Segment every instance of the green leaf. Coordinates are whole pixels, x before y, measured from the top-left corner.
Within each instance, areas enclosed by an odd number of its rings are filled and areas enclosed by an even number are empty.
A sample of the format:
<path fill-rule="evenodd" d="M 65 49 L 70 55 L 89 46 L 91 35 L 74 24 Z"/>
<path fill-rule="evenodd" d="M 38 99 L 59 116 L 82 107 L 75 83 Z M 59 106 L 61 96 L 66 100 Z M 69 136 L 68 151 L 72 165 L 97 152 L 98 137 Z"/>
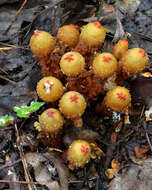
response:
<path fill-rule="evenodd" d="M 4 116 L 0 116 L 0 126 L 4 126 L 3 127 L 8 125 L 15 119 L 13 118 L 15 117 L 6 115 Z"/>
<path fill-rule="evenodd" d="M 38 110 L 39 109 L 41 109 L 39 108 L 45 104 L 45 102 L 31 102 L 30 106 L 24 106 L 18 107 L 14 107 L 14 111 L 16 112 L 18 117 L 23 118 L 28 118 L 31 113 Z"/>

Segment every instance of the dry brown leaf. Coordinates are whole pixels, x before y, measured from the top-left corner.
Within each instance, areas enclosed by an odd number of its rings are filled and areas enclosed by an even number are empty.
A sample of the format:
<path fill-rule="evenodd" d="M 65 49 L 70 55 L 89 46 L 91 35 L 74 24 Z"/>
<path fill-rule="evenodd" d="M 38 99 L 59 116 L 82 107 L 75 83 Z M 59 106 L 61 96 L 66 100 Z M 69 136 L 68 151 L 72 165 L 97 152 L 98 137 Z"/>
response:
<path fill-rule="evenodd" d="M 142 159 L 132 158 L 132 162 L 133 161 L 137 164 L 132 164 L 128 167 L 126 167 L 121 170 L 121 174 L 117 174 L 115 178 L 110 182 L 108 190 L 133 190 L 151 190 L 152 184 L 152 158 L 144 159 Z"/>
<path fill-rule="evenodd" d="M 36 181 L 38 181 L 40 184 L 45 185 L 51 190 L 68 190 L 68 179 L 67 170 L 63 163 L 62 162 L 55 154 L 51 153 L 43 153 L 45 154 L 37 153 L 27 153 L 26 155 L 25 153 L 25 158 L 28 164 L 29 164 L 33 167 Z M 56 167 L 59 176 L 60 182 L 60 186 L 59 183 L 56 181 L 52 180 L 52 176 L 55 171 Z M 54 163 L 54 167 L 52 167 L 49 163 L 48 165 L 44 165 L 44 162 L 46 162 L 49 160 Z"/>
<path fill-rule="evenodd" d="M 145 153 L 149 150 L 149 146 L 141 147 L 136 146 L 134 150 L 135 150 L 135 153 L 137 158 L 141 158 L 144 157 Z"/>

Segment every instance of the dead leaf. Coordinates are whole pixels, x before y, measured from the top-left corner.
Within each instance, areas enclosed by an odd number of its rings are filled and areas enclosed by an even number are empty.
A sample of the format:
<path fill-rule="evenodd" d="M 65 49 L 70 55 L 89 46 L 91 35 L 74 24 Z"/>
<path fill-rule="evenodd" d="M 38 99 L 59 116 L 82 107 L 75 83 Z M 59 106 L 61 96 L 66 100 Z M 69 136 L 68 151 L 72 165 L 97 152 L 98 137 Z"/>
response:
<path fill-rule="evenodd" d="M 60 180 L 60 182 L 61 190 L 68 190 L 68 170 L 65 165 L 64 165 L 62 160 L 61 159 L 57 157 L 58 156 L 52 153 L 45 153 L 44 156 L 45 156 L 49 159 L 54 162 L 55 166 L 57 169 Z"/>
<path fill-rule="evenodd" d="M 120 163 L 114 159 L 111 161 L 111 167 L 113 168 L 108 168 L 105 172 L 106 176 L 110 179 L 114 178 L 116 173 L 120 172 L 119 171 L 120 165 Z"/>
<path fill-rule="evenodd" d="M 114 132 L 113 132 L 111 136 L 111 142 L 114 143 L 118 140 L 117 139 L 118 133 Z"/>
<path fill-rule="evenodd" d="M 141 2 L 139 1 L 141 0 L 122 0 L 124 1 L 120 0 L 117 0 L 115 4 L 116 8 L 117 8 L 124 14 L 129 13 L 127 14 L 131 14 L 135 12 L 139 6 Z"/>
<path fill-rule="evenodd" d="M 45 154 L 37 153 L 27 153 L 26 155 L 25 153 L 25 158 L 28 164 L 29 164 L 33 167 L 36 181 L 38 181 L 40 184 L 45 185 L 51 190 L 68 190 L 68 185 L 67 170 L 65 166 L 64 166 L 62 162 L 55 154 L 51 153 L 43 153 Z M 59 183 L 56 181 L 55 181 L 52 179 L 53 175 L 56 175 L 56 167 L 59 176 L 60 182 L 60 186 Z M 53 162 L 53 166 L 50 164 L 43 164 L 48 162 L 49 161 Z"/>
<path fill-rule="evenodd" d="M 141 147 L 136 146 L 135 149 L 135 153 L 137 158 L 141 158 L 144 157 L 145 153 L 149 150 L 149 146 Z"/>
<path fill-rule="evenodd" d="M 117 22 L 116 30 L 114 35 L 113 42 L 117 42 L 119 39 L 123 39 L 125 37 L 125 33 L 122 25 L 121 20 L 122 15 L 120 11 L 118 10 L 115 11 L 116 19 L 116 24 Z"/>
<path fill-rule="evenodd" d="M 152 158 L 144 159 L 139 159 L 135 158 L 131 160 L 133 160 L 139 165 L 132 164 L 128 167 L 125 167 L 125 168 L 121 170 L 121 174 L 117 174 L 115 178 L 110 182 L 108 190 L 128 190 L 132 189 L 137 190 L 151 190 L 152 184 Z"/>

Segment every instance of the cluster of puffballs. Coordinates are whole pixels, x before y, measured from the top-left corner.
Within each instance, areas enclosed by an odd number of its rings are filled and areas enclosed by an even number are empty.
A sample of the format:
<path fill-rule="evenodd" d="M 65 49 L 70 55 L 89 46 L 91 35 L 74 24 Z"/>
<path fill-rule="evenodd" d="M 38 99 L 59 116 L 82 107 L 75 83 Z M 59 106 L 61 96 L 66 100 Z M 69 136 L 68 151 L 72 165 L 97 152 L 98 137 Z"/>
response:
<path fill-rule="evenodd" d="M 100 48 L 104 41 L 106 36 L 106 31 L 99 21 L 89 23 L 81 28 L 80 34 L 78 26 L 71 24 L 60 27 L 57 33 L 56 37 L 54 37 L 49 33 L 45 31 L 36 30 L 30 40 L 30 47 L 36 59 L 40 61 L 56 49 L 56 41 L 61 41 L 69 47 L 70 51 L 64 53 L 61 57 L 59 64 L 62 74 L 68 77 L 71 76 L 78 76 L 83 72 L 87 64 L 84 57 L 78 52 L 74 51 L 74 48 L 79 44 L 86 44 L 90 48 Z M 49 104 L 54 102 L 58 102 L 58 109 L 50 108 L 44 111 L 39 117 L 39 124 L 38 131 L 44 131 L 49 134 L 51 138 L 57 139 L 60 132 L 63 128 L 66 119 L 77 120 L 83 115 L 87 106 L 87 103 L 83 95 L 76 91 L 67 91 L 67 90 L 59 79 L 53 76 L 48 76 L 42 78 L 37 84 L 37 93 L 40 99 Z M 136 48 L 128 49 L 128 42 L 126 39 L 122 39 L 114 46 L 112 52 L 94 52 L 94 58 L 92 64 L 90 65 L 90 69 L 98 79 L 105 80 L 114 75 L 123 73 L 126 77 L 139 73 L 145 69 L 148 63 L 148 57 L 144 49 Z M 116 85 L 107 91 L 102 103 L 101 106 L 105 109 L 120 113 L 128 109 L 131 104 L 131 96 L 129 91 L 126 87 Z M 70 146 L 67 152 L 67 159 L 69 162 L 69 167 L 72 169 L 84 167 L 91 157 L 91 148 L 88 142 L 83 140 L 75 140 Z"/>

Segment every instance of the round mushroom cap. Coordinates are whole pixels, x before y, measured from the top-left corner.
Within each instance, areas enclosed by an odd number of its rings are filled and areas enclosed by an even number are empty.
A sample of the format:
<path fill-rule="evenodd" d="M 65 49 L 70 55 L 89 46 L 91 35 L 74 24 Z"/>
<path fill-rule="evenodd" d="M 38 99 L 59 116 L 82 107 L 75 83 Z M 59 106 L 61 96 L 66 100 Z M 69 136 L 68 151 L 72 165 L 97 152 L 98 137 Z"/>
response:
<path fill-rule="evenodd" d="M 88 44 L 89 46 L 98 47 L 104 42 L 106 34 L 106 32 L 104 28 L 100 23 L 101 22 L 95 21 L 97 22 L 93 22 L 89 23 L 86 25 L 82 27 L 82 30 L 80 35 L 80 39 Z"/>
<path fill-rule="evenodd" d="M 131 96 L 129 90 L 127 88 L 119 86 L 117 86 L 108 91 L 104 99 L 106 106 L 112 110 L 117 112 L 121 112 L 124 111 L 130 106 L 131 102 Z"/>
<path fill-rule="evenodd" d="M 87 142 L 83 140 L 75 140 L 70 146 L 68 150 L 67 157 L 70 164 L 70 168 L 72 169 L 76 168 L 81 167 L 81 168 L 85 166 L 84 165 L 88 163 L 91 157 L 91 148 L 88 142 Z"/>
<path fill-rule="evenodd" d="M 58 110 L 53 108 L 50 108 L 46 110 L 39 116 L 40 127 L 41 125 L 41 130 L 49 133 L 54 133 L 59 131 L 62 127 L 64 123 L 64 122 L 63 118 L 61 114 Z"/>
<path fill-rule="evenodd" d="M 148 57 L 145 51 L 146 50 L 144 50 L 140 48 L 131 48 L 133 49 L 129 49 L 123 56 L 121 60 L 121 65 L 123 72 L 130 74 L 134 74 L 139 73 L 146 68 L 146 67 L 148 63 Z"/>
<path fill-rule="evenodd" d="M 107 78 L 111 76 L 116 72 L 117 68 L 117 61 L 115 57 L 110 53 L 102 53 L 98 55 L 97 55 L 94 60 L 93 63 L 93 70 L 96 76 L 102 79 L 103 79 Z"/>
<path fill-rule="evenodd" d="M 66 92 L 62 97 L 59 102 L 59 108 L 61 112 L 65 115 L 65 117 L 73 119 L 81 117 L 85 110 L 86 106 L 86 102 L 83 96 L 79 93 L 75 91 L 68 91 L 70 92 Z"/>
<path fill-rule="evenodd" d="M 128 41 L 124 39 L 120 40 L 118 42 L 114 47 L 112 52 L 114 56 L 118 59 L 122 59 L 121 58 L 125 53 L 128 49 Z"/>
<path fill-rule="evenodd" d="M 50 76 L 48 77 L 43 77 L 37 84 L 37 93 L 38 95 L 43 101 L 48 102 L 54 102 L 60 98 L 64 92 L 64 89 L 62 83 L 57 78 Z"/>
<path fill-rule="evenodd" d="M 51 34 L 47 33 L 49 32 L 44 31 L 36 30 L 32 36 L 30 40 L 30 47 L 32 51 L 36 58 L 40 59 L 47 55 L 53 50 L 55 45 L 55 41 Z"/>
<path fill-rule="evenodd" d="M 79 74 L 84 70 L 85 62 L 84 58 L 83 57 L 80 53 L 76 52 L 71 52 L 73 51 L 66 53 L 62 56 L 62 57 L 60 61 L 60 66 L 63 73 L 68 76 L 74 76 Z"/>
<path fill-rule="evenodd" d="M 65 25 L 59 28 L 57 35 L 57 39 L 60 41 L 64 42 L 66 44 L 71 47 L 75 47 L 77 45 L 79 38 L 80 34 L 79 33 L 78 26 L 71 24 L 69 25 Z"/>

